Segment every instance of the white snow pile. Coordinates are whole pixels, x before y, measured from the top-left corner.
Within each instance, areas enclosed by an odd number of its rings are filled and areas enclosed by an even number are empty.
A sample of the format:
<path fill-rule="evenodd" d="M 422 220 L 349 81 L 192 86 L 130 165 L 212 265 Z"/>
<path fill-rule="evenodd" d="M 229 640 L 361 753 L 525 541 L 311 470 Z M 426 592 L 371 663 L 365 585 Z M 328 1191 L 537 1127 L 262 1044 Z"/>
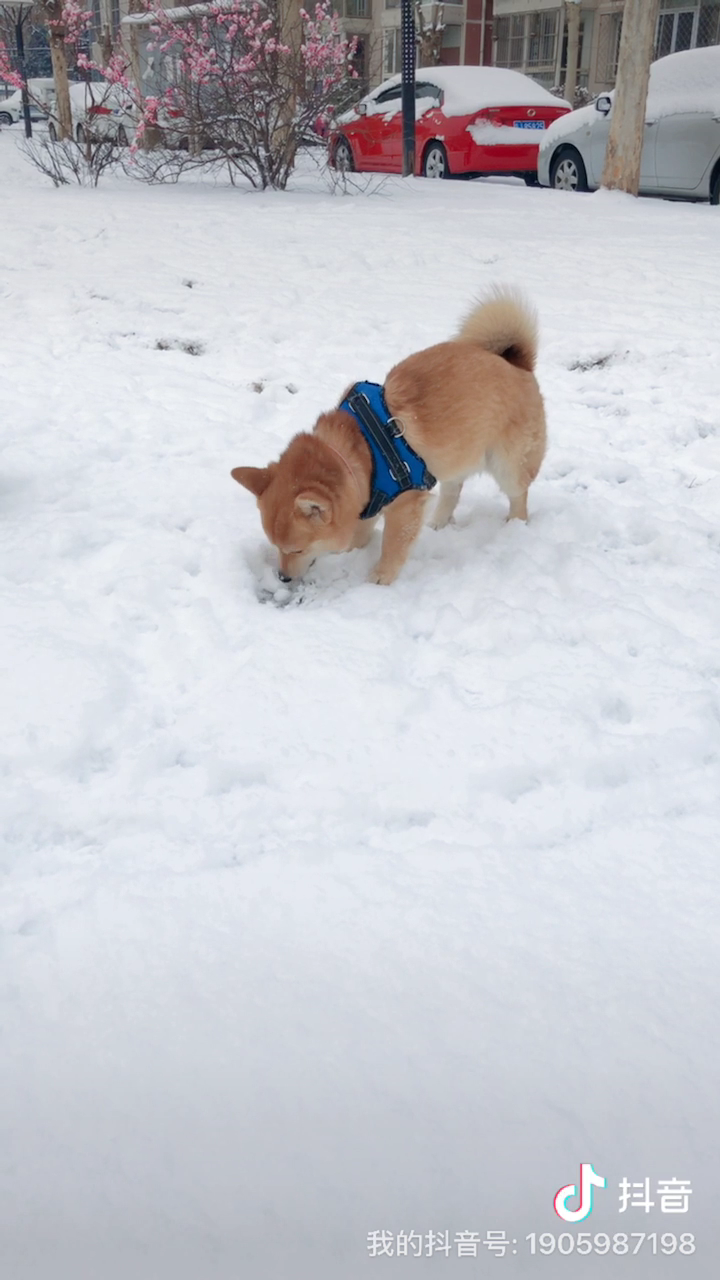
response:
<path fill-rule="evenodd" d="M 16 127 L 0 133 L 0 407 L 0 658 L 2 662 L 0 974 L 0 1231 L 3 1280 L 356 1280 L 378 1275 L 459 1276 L 614 1275 L 606 1256 L 547 1265 L 529 1252 L 528 1234 L 565 1231 L 552 1200 L 588 1160 L 604 1178 L 587 1231 L 656 1233 L 657 1251 L 628 1261 L 628 1275 L 715 1277 L 720 1244 L 716 1197 L 720 840 L 720 386 L 719 211 L 709 207 L 530 190 L 520 183 L 377 180 L 340 198 L 307 165 L 284 196 L 195 183 L 152 188 L 110 177 L 98 190 L 52 189 L 15 152 Z M 453 527 L 424 531 L 393 588 L 365 583 L 379 546 L 320 561 L 282 608 L 263 602 L 274 564 L 252 498 L 229 478 L 233 465 L 266 463 L 358 378 L 382 379 L 394 361 L 452 334 L 473 295 L 500 281 L 519 284 L 539 309 L 550 446 L 524 525 L 505 523 L 507 503 L 486 477 L 467 481 Z M 690 1180 L 688 1214 L 618 1207 L 622 1181 Z M 370 1256 L 369 1231 L 432 1233 L 432 1257 Z M 663 1258 L 661 1233 L 695 1233 L 697 1254 Z M 478 1258 L 459 1257 L 453 1241 L 457 1232 L 478 1232 Z M 490 1230 L 517 1242 L 499 1259 L 482 1243 Z"/>
<path fill-rule="evenodd" d="M 494 125 L 490 122 L 480 120 L 467 125 L 467 131 L 471 136 L 476 145 L 483 146 L 505 145 L 510 146 L 527 145 L 533 143 L 537 144 L 544 133 L 544 129 L 523 129 L 507 125 Z"/>

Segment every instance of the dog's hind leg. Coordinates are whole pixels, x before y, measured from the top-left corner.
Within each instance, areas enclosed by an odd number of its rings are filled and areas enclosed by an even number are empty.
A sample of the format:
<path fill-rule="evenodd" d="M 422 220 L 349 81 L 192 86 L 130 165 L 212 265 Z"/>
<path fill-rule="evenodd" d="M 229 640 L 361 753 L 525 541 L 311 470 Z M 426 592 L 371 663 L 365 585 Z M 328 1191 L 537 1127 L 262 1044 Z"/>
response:
<path fill-rule="evenodd" d="M 460 497 L 463 484 L 463 480 L 457 481 L 442 481 L 440 487 L 440 493 L 434 513 L 430 523 L 432 528 L 438 530 L 446 527 L 452 517 Z"/>
<path fill-rule="evenodd" d="M 528 517 L 527 506 L 528 490 L 538 473 L 544 455 L 545 443 L 544 433 L 524 445 L 523 451 L 494 448 L 486 454 L 486 468 L 509 499 L 510 507 L 507 519 L 519 519 L 527 522 Z"/>

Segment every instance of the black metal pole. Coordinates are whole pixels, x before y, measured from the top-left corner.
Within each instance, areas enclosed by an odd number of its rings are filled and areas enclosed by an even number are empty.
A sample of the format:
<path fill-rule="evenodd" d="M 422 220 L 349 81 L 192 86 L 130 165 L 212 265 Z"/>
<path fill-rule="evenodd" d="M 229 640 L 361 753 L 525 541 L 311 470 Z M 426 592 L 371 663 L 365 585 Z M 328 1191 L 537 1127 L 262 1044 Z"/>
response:
<path fill-rule="evenodd" d="M 415 170 L 415 28 L 413 0 L 402 0 L 401 11 L 402 55 L 402 115 L 403 123 L 402 172 L 403 176 L 413 175 Z"/>
<path fill-rule="evenodd" d="M 25 132 L 26 138 L 32 138 L 32 132 L 25 60 L 23 24 L 26 16 L 19 9 L 15 29 L 18 66 L 23 83 L 21 91 Z"/>

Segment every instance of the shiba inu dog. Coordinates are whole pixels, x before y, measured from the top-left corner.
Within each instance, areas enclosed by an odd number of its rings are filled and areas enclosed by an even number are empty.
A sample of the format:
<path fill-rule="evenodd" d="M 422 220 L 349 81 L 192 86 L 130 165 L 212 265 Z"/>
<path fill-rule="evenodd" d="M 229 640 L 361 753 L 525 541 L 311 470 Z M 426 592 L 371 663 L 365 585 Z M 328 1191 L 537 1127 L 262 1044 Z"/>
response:
<path fill-rule="evenodd" d="M 538 341 L 536 315 L 520 295 L 511 290 L 497 288 L 472 309 L 454 338 L 414 354 L 391 368 L 383 387 L 361 382 L 347 392 L 336 409 L 320 415 L 313 430 L 295 435 L 279 460 L 264 467 L 237 466 L 230 474 L 256 497 L 265 534 L 278 551 L 280 577 L 284 582 L 302 576 L 318 555 L 366 546 L 381 513 L 384 519 L 381 555 L 368 580 L 384 585 L 395 581 L 423 524 L 430 488 L 439 480 L 440 491 L 431 524 L 440 529 L 450 522 L 466 477 L 488 470 L 509 500 L 509 518 L 527 519 L 528 489 L 538 473 L 545 452 L 546 430 L 543 402 L 534 374 Z"/>

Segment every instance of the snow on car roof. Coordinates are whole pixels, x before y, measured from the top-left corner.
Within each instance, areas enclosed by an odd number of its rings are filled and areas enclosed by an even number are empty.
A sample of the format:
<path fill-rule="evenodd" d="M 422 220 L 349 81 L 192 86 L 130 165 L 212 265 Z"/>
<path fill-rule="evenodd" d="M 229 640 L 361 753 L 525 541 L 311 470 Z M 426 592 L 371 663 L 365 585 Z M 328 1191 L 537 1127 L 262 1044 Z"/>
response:
<path fill-rule="evenodd" d="M 482 107 L 493 106 L 500 107 L 517 105 L 567 107 L 571 104 L 557 97 L 528 77 L 516 71 L 493 67 L 458 66 L 447 67 L 419 68 L 416 72 L 416 81 L 433 84 L 444 92 L 443 112 L 450 117 L 468 114 Z M 401 83 L 401 75 L 395 75 L 379 86 L 377 93 Z"/>
<path fill-rule="evenodd" d="M 660 59 L 652 65 L 648 98 L 648 111 L 655 115 L 666 115 L 674 113 L 718 111 L 720 107 L 720 45 L 676 53 Z"/>
<path fill-rule="evenodd" d="M 114 84 L 106 80 L 71 82 L 69 86 L 70 98 L 79 104 L 84 104 L 86 100 L 90 103 L 98 103 L 115 98 L 120 98 L 126 93 L 120 85 Z"/>

